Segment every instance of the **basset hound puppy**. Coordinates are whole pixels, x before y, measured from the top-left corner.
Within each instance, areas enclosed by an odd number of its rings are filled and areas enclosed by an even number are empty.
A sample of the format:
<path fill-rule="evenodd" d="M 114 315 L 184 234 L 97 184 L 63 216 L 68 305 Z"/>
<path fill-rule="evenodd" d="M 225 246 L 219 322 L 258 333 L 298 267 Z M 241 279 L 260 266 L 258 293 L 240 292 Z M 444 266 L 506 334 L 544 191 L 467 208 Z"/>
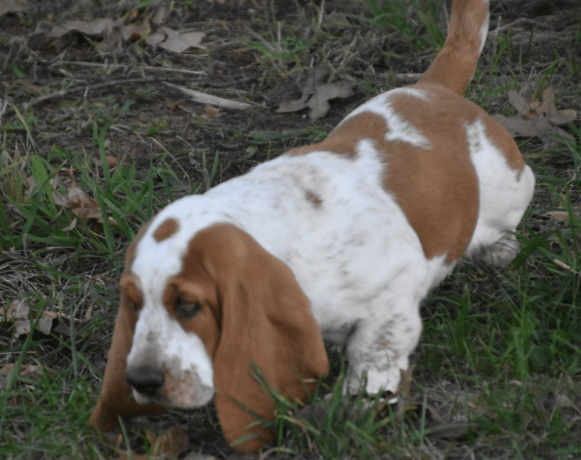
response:
<path fill-rule="evenodd" d="M 306 401 L 318 378 L 329 372 L 323 338 L 344 345 L 352 374 L 348 390 L 358 391 L 363 380 L 370 395 L 385 391 L 397 392 L 401 371 L 408 368 L 408 357 L 417 345 L 422 328 L 419 307 L 429 290 L 448 275 L 462 256 L 501 268 L 512 260 L 519 246 L 513 234 L 531 200 L 535 179 L 509 133 L 479 107 L 461 97 L 475 71 L 488 31 L 488 0 L 454 0 L 447 42 L 418 84 L 380 94 L 353 111 L 323 142 L 291 151 L 203 194 L 183 198 L 167 206 L 142 229 L 127 251 L 125 270 L 120 281 L 121 301 L 101 394 L 90 422 L 95 428 L 110 429 L 117 423 L 117 417 L 161 412 L 164 407 L 191 408 L 202 406 L 214 399 L 225 438 L 240 451 L 257 451 L 273 435 L 256 422 L 254 415 L 273 420 L 274 405 L 252 374 L 257 365 L 271 386 L 291 400 Z"/>

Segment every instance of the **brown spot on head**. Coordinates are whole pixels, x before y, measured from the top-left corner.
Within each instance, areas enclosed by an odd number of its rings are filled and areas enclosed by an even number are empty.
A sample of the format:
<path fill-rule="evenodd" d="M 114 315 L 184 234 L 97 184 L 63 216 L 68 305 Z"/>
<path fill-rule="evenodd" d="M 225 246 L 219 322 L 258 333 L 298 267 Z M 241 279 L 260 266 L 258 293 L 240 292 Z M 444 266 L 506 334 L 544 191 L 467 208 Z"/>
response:
<path fill-rule="evenodd" d="M 153 236 L 156 241 L 160 242 L 168 238 L 174 234 L 179 230 L 179 225 L 177 221 L 173 218 L 168 218 L 158 226 L 156 230 L 154 231 Z"/>
<path fill-rule="evenodd" d="M 316 208 L 320 208 L 323 202 L 321 198 L 316 194 L 312 191 L 308 190 L 305 195 L 307 200 L 311 202 L 314 206 Z"/>

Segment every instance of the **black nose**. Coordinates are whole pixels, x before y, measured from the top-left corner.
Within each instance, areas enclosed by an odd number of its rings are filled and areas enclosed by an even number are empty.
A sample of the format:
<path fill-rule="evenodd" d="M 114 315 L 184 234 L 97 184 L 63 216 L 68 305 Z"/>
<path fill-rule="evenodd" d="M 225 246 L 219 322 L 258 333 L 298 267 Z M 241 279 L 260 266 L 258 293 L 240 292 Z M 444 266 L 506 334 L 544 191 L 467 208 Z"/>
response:
<path fill-rule="evenodd" d="M 140 366 L 142 367 L 128 368 L 126 374 L 126 382 L 138 392 L 147 396 L 153 396 L 164 386 L 165 376 L 163 370 L 146 366 Z"/>

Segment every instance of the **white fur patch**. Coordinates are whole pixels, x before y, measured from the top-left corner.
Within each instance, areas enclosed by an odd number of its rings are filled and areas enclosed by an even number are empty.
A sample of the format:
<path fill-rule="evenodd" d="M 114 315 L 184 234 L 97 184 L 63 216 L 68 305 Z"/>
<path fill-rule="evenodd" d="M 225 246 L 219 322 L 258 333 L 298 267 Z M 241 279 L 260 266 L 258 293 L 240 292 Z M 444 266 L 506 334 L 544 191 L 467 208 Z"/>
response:
<path fill-rule="evenodd" d="M 520 222 L 533 194 L 535 181 L 531 168 L 527 166 L 520 172 L 510 168 L 503 154 L 494 144 L 488 136 L 482 119 L 478 119 L 471 124 L 466 125 L 466 132 L 471 158 L 479 178 L 479 216 L 474 234 L 467 250 L 467 255 L 480 261 L 500 267 L 504 266 L 512 260 L 516 254 L 518 245 L 512 233 Z"/>
<path fill-rule="evenodd" d="M 417 147 L 424 149 L 431 149 L 431 144 L 427 138 L 412 124 L 407 120 L 403 119 L 393 108 L 391 104 L 391 99 L 400 95 L 404 95 L 411 96 L 423 101 L 429 101 L 429 95 L 423 90 L 411 88 L 398 88 L 375 97 L 359 107 L 349 114 L 344 121 L 363 112 L 370 112 L 379 116 L 385 119 L 387 127 L 385 140 L 390 141 L 395 141 L 405 142 Z"/>

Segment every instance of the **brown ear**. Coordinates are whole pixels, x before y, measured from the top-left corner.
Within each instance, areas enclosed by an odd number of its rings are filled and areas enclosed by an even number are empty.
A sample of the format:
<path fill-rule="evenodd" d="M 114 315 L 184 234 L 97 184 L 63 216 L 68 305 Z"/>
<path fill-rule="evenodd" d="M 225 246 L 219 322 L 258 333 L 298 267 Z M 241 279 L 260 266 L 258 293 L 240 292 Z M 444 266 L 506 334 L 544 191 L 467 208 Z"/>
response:
<path fill-rule="evenodd" d="M 137 415 L 156 414 L 163 412 L 163 407 L 154 404 L 140 405 L 133 399 L 130 388 L 126 382 L 126 359 L 132 344 L 136 321 L 136 317 L 131 308 L 122 298 L 121 306 L 116 320 L 112 342 L 105 371 L 102 389 L 96 406 L 88 422 L 93 428 L 104 431 L 114 429 L 118 422 L 118 416 L 124 417 Z"/>
<path fill-rule="evenodd" d="M 214 383 L 217 391 L 215 398 L 218 415 L 224 435 L 231 444 L 243 437 L 254 434 L 259 436 L 233 446 L 236 451 L 256 452 L 264 445 L 264 439 L 273 440 L 270 431 L 260 426 L 246 427 L 257 420 L 239 405 L 242 405 L 259 416 L 270 420 L 274 419 L 274 404 L 253 376 L 252 363 L 257 366 L 269 382 L 270 386 L 292 401 L 298 400 L 305 402 L 314 388 L 316 379 L 328 373 L 328 360 L 319 328 L 311 313 L 309 301 L 300 288 L 291 270 L 283 263 L 268 253 L 247 234 L 231 226 L 213 226 L 209 231 L 224 231 L 237 233 L 237 247 L 231 247 L 232 238 L 226 244 L 222 240 L 218 251 L 208 251 L 218 283 L 218 292 L 222 309 L 221 337 L 214 359 Z"/>

